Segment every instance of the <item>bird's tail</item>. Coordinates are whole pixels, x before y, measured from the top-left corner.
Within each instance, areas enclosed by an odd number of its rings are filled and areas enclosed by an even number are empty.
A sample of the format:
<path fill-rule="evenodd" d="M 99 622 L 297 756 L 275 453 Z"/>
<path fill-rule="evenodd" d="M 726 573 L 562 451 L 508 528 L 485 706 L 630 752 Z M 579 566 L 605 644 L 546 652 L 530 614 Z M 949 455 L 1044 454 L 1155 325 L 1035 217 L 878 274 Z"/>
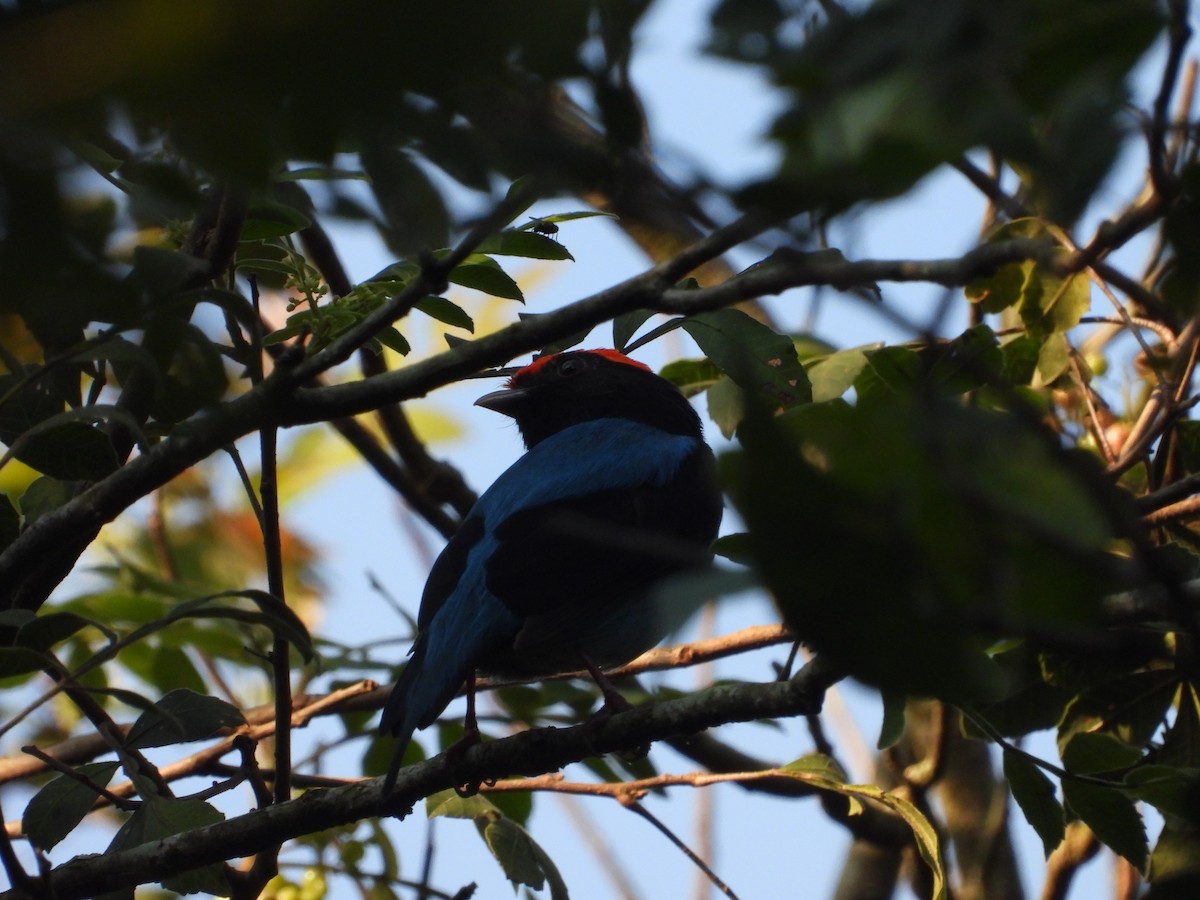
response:
<path fill-rule="evenodd" d="M 430 725 L 450 701 L 469 674 L 469 669 L 442 665 L 426 666 L 426 641 L 418 639 L 410 660 L 401 672 L 383 709 L 380 724 L 380 734 L 395 736 L 396 744 L 384 784 L 384 793 L 389 793 L 393 788 L 408 745 L 415 730 Z"/>

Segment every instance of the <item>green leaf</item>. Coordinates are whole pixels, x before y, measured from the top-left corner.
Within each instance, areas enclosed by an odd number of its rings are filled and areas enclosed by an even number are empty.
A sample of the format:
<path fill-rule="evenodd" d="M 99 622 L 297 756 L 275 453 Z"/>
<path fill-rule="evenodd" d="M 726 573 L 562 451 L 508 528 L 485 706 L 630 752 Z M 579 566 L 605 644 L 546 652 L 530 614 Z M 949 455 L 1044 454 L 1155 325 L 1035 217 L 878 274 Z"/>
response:
<path fill-rule="evenodd" d="M 38 371 L 30 367 L 25 372 L 0 374 L 0 442 L 10 447 L 18 437 L 43 421 L 63 411 L 66 397 L 45 383 L 45 379 L 34 381 L 28 380 Z"/>
<path fill-rule="evenodd" d="M 718 427 L 724 437 L 728 439 L 733 437 L 745 414 L 745 394 L 731 378 L 723 376 L 710 386 L 706 393 L 708 414 L 710 418 Z"/>
<path fill-rule="evenodd" d="M 970 628 L 982 608 L 1013 622 L 1071 623 L 1098 628 L 1102 597 L 1116 585 L 1102 562 L 1111 537 L 1109 521 L 1075 467 L 1089 464 L 1052 446 L 1012 418 L 920 392 L 911 400 L 898 392 L 889 402 L 809 404 L 774 417 L 753 406 L 737 430 L 742 449 L 721 456 L 722 482 L 747 525 L 756 565 L 795 635 L 864 681 L 896 691 L 936 696 L 959 703 L 1001 700 L 1007 690 L 1004 673 L 986 654 L 993 633 L 986 627 Z"/>
<path fill-rule="evenodd" d="M 286 640 L 299 651 L 306 662 L 311 662 L 315 655 L 311 637 L 303 623 L 294 612 L 281 601 L 265 591 L 249 589 L 241 591 L 224 592 L 196 599 L 175 607 L 169 618 L 198 617 L 228 618 L 268 627 L 276 637 Z M 239 597 L 251 600 L 259 607 L 260 614 L 252 613 L 247 610 L 213 605 L 216 600 Z"/>
<path fill-rule="evenodd" d="M 389 325 L 382 328 L 374 336 L 379 343 L 402 356 L 407 356 L 411 351 L 411 346 L 407 339 L 393 326 Z"/>
<path fill-rule="evenodd" d="M 904 694 L 889 690 L 881 690 L 881 697 L 883 704 L 883 716 L 877 746 L 878 750 L 885 750 L 896 745 L 903 736 L 906 726 L 906 716 L 907 698 Z"/>
<path fill-rule="evenodd" d="M 1114 679 L 1111 670 L 1106 668 L 1100 673 L 1107 678 L 1100 685 L 1079 690 L 1059 719 L 1057 741 L 1065 760 L 1067 746 L 1082 733 L 1100 732 L 1116 738 L 1126 746 L 1143 747 L 1148 744 L 1166 720 L 1179 688 L 1177 673 L 1170 670 L 1156 670 L 1137 672 Z"/>
<path fill-rule="evenodd" d="M 56 644 L 60 643 L 87 626 L 97 624 L 90 620 L 73 612 L 53 612 L 40 614 L 20 627 L 14 640 L 14 645 L 40 651 L 47 651 Z"/>
<path fill-rule="evenodd" d="M 727 309 L 695 316 L 685 321 L 682 326 L 711 361 L 751 396 L 759 398 L 773 407 L 786 409 L 812 400 L 812 393 L 807 374 L 799 361 L 792 339 L 774 332 L 770 328 L 738 310 Z"/>
<path fill-rule="evenodd" d="M 554 224 L 588 218 L 606 218 L 619 221 L 619 216 L 614 213 L 595 210 L 580 210 L 537 217 L 520 227 L 526 230 L 534 229 L 541 223 L 550 223 Z"/>
<path fill-rule="evenodd" d="M 477 822 L 477 826 L 486 845 L 500 864 L 506 876 L 515 886 L 524 885 L 534 890 L 540 890 L 548 884 L 552 900 L 569 900 L 569 893 L 560 873 L 551 859 L 524 828 L 506 816 Z"/>
<path fill-rule="evenodd" d="M 192 324 L 173 321 L 162 321 L 157 332 L 169 351 L 163 386 L 153 407 L 152 414 L 157 421 L 170 424 L 184 420 L 205 407 L 215 404 L 223 395 L 228 385 L 228 379 L 220 351 L 204 332 Z"/>
<path fill-rule="evenodd" d="M 814 776 L 834 782 L 843 784 L 847 782 L 847 776 L 845 771 L 833 758 L 821 753 L 815 752 L 806 755 L 782 767 L 781 771 L 790 775 Z"/>
<path fill-rule="evenodd" d="M 875 402 L 886 403 L 897 397 L 907 397 L 911 395 L 919 381 L 922 368 L 920 356 L 909 347 L 882 347 L 876 350 L 865 351 L 868 365 L 860 371 L 854 382 L 854 387 L 861 405 Z"/>
<path fill-rule="evenodd" d="M 64 481 L 97 481 L 116 471 L 119 465 L 112 443 L 104 433 L 92 425 L 79 421 L 67 421 L 59 424 L 39 427 L 23 436 L 13 446 L 13 454 L 25 464 L 48 476 Z"/>
<path fill-rule="evenodd" d="M 259 258 L 239 258 L 237 262 L 237 270 L 244 274 L 258 274 L 296 276 L 296 266 L 291 263 L 278 260 Z"/>
<path fill-rule="evenodd" d="M 22 816 L 22 830 L 34 846 L 44 851 L 50 850 L 71 832 L 91 810 L 100 795 L 99 791 L 63 773 L 51 780 L 31 799 Z M 106 787 L 119 767 L 119 763 L 113 761 L 80 765 L 75 771 L 99 787 Z"/>
<path fill-rule="evenodd" d="M 716 366 L 706 359 L 697 360 L 681 359 L 668 363 L 658 374 L 672 383 L 687 397 L 691 397 L 706 390 L 724 376 Z"/>
<path fill-rule="evenodd" d="M 487 798 L 478 794 L 471 797 L 461 797 L 452 790 L 434 793 L 426 799 L 426 816 L 472 819 L 489 850 L 500 864 L 505 874 L 514 885 L 524 885 L 539 891 L 548 881 L 552 898 L 567 900 L 567 889 L 555 865 L 542 849 L 516 821 L 505 816 L 503 812 Z"/>
<path fill-rule="evenodd" d="M 1082 732 L 1074 735 L 1065 746 L 1062 753 L 1064 767 L 1070 772 L 1078 774 L 1100 773 L 1126 769 L 1135 764 L 1141 757 L 1141 751 L 1110 734 Z"/>
<path fill-rule="evenodd" d="M 901 817 L 912 830 L 919 853 L 930 869 L 932 877 L 931 896 L 937 900 L 945 900 L 948 896 L 946 881 L 946 868 L 937 831 L 916 806 L 909 801 L 874 785 L 847 785 L 838 777 L 836 765 L 823 762 L 820 754 L 811 754 L 797 762 L 775 771 L 782 775 L 801 781 L 821 790 L 840 794 L 856 802 L 867 799 L 880 803 Z"/>
<path fill-rule="evenodd" d="M 427 296 L 417 301 L 413 308 L 423 313 L 446 324 L 464 329 L 472 333 L 474 332 L 474 321 L 461 307 L 445 298 L 437 296 Z"/>
<path fill-rule="evenodd" d="M 1161 813 L 1189 822 L 1194 826 L 1200 827 L 1200 769 L 1182 768 L 1159 765 L 1139 766 L 1129 772 L 1125 779 L 1126 788 L 1134 796 L 1158 809 Z"/>
<path fill-rule="evenodd" d="M 1188 900 L 1198 895 L 1200 887 L 1200 829 L 1195 822 L 1168 819 L 1165 823 L 1150 860 L 1149 879 L 1151 883 L 1150 893 L 1143 895 L 1149 900 Z"/>
<path fill-rule="evenodd" d="M 46 475 L 33 481 L 21 496 L 20 507 L 27 529 L 43 516 L 57 509 L 75 497 L 77 486 L 75 482 L 65 482 Z"/>
<path fill-rule="evenodd" d="M 873 345 L 866 347 L 839 351 L 825 357 L 811 366 L 807 371 L 812 386 L 813 402 L 822 402 L 842 397 L 852 386 L 867 363 L 867 351 L 879 349 L 881 345 Z"/>
<path fill-rule="evenodd" d="M 170 692 L 154 704 L 154 708 L 145 712 L 135 721 L 126 738 L 126 746 L 143 749 L 207 739 L 226 729 L 232 729 L 245 724 L 246 720 L 237 708 L 222 700 L 185 689 L 178 689 Z"/>
<path fill-rule="evenodd" d="M 193 287 L 209 275 L 209 262 L 178 251 L 139 244 L 133 251 L 133 276 L 151 298 L 157 300 L 166 298 L 187 287 Z"/>
<path fill-rule="evenodd" d="M 547 260 L 575 260 L 565 246 L 549 237 L 526 230 L 506 230 L 490 237 L 479 245 L 478 252 L 484 254 Z"/>
<path fill-rule="evenodd" d="M 1035 335 L 1064 332 L 1074 327 L 1091 306 L 1090 282 L 1086 273 L 1075 273 L 1064 279 L 1056 275 L 1048 268 L 1032 260 L 1002 265 L 991 275 L 968 284 L 965 289 L 967 298 L 980 305 L 985 312 L 999 312 L 1012 306 L 1017 306 L 1022 320 L 1028 330 Z M 1048 238 L 1049 234 L 1042 219 L 1024 218 L 1005 223 L 988 236 L 988 244 L 1019 238 Z M 1063 247 L 1054 252 L 1063 258 L 1070 254 Z"/>
<path fill-rule="evenodd" d="M 1174 765 L 1185 768 L 1200 768 L 1200 690 L 1193 684 L 1189 682 L 1179 686 L 1176 717 L 1168 728 L 1156 757 L 1157 762 Z"/>
<path fill-rule="evenodd" d="M 1047 336 L 1040 348 L 1037 359 L 1036 371 L 1038 376 L 1035 386 L 1048 386 L 1067 371 L 1070 364 L 1070 347 L 1065 334 L 1054 333 Z"/>
<path fill-rule="evenodd" d="M 1145 873 L 1149 851 L 1144 823 L 1132 800 L 1121 790 L 1069 777 L 1062 782 L 1064 799 L 1070 810 L 1092 829 L 1098 839 L 1119 855 L 1125 858 L 1141 872 Z"/>
<path fill-rule="evenodd" d="M 1014 799 L 1041 840 L 1046 858 L 1059 846 L 1065 835 L 1065 820 L 1063 808 L 1056 798 L 1054 784 L 1037 765 L 1021 754 L 1006 750 L 1003 754 L 1004 772 Z"/>
<path fill-rule="evenodd" d="M 498 297 L 524 302 L 524 297 L 516 282 L 491 260 L 485 257 L 471 256 L 468 261 L 459 264 L 448 274 L 447 279 L 452 283 Z"/>
<path fill-rule="evenodd" d="M 656 314 L 654 310 L 644 309 L 636 309 L 620 315 L 613 320 L 612 327 L 612 333 L 613 347 L 624 352 L 630 341 L 643 324 Z"/>
<path fill-rule="evenodd" d="M 752 558 L 749 542 L 749 535 L 745 533 L 734 533 L 719 537 L 714 543 L 712 549 L 715 554 L 731 561 L 744 565 L 750 565 Z"/>
<path fill-rule="evenodd" d="M 263 240 L 292 234 L 310 226 L 311 220 L 296 209 L 281 203 L 267 202 L 253 205 L 248 212 L 241 233 L 241 240 Z"/>
<path fill-rule="evenodd" d="M 208 803 L 201 801 L 150 796 L 145 799 L 118 831 L 106 852 L 118 852 L 224 821 L 224 815 Z M 174 875 L 162 882 L 164 888 L 183 894 L 204 892 L 217 896 L 229 896 L 230 888 L 221 863 L 214 864 Z"/>
<path fill-rule="evenodd" d="M 53 665 L 52 659 L 45 654 L 25 648 L 15 647 L 0 647 L 0 678 L 7 678 L 26 674 L 41 671 Z"/>

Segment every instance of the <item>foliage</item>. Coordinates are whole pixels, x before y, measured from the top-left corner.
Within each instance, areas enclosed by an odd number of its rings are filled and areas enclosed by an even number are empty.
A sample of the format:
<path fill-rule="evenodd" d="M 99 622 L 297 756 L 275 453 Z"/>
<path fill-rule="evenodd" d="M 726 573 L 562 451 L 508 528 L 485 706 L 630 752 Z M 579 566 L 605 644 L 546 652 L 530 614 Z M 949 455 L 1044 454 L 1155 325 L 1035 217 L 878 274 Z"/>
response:
<path fill-rule="evenodd" d="M 629 353 L 667 334 L 686 335 L 687 355 L 662 369 L 730 439 L 720 477 L 746 529 L 718 541 L 717 554 L 745 571 L 669 587 L 696 596 L 767 588 L 793 636 L 830 669 L 807 669 L 790 682 L 801 695 L 831 669 L 879 690 L 887 707 L 878 785 L 850 785 L 817 728 L 817 753 L 788 766 L 736 757 L 755 771 L 735 773 L 745 791 L 768 782 L 799 799 L 816 793 L 830 819 L 890 860 L 910 854 L 914 890 L 945 897 L 949 879 L 1000 897 L 1012 861 L 1003 817 L 958 800 L 963 780 L 990 785 L 995 747 L 1012 801 L 1051 856 L 1076 835 L 1114 850 L 1162 897 L 1200 881 L 1200 549 L 1195 364 L 1200 345 L 1200 168 L 1185 67 L 1188 3 L 1149 0 L 888 0 L 844 8 L 798 0 L 723 0 L 710 12 L 707 53 L 752 69 L 780 91 L 771 133 L 779 165 L 753 182 L 688 191 L 666 180 L 653 163 L 642 106 L 628 76 L 639 22 L 652 3 L 458 0 L 448 6 L 305 0 L 155 4 L 141 0 L 9 4 L 0 12 L 0 732 L 38 749 L 38 765 L 0 769 L 27 788 L 18 853 L 0 853 L 15 888 L 35 896 L 114 896 L 147 881 L 168 892 L 323 897 L 342 877 L 376 898 L 430 890 L 377 816 L 402 814 L 425 798 L 429 817 L 470 818 L 512 884 L 566 897 L 571 882 L 536 840 L 531 794 L 446 792 L 454 783 L 455 753 L 427 762 L 415 743 L 396 796 L 362 798 L 377 788 L 330 781 L 317 752 L 293 758 L 291 731 L 316 716 L 380 775 L 391 747 L 370 735 L 384 691 L 365 681 L 384 670 L 373 646 L 344 646 L 322 637 L 320 547 L 281 523 L 280 505 L 350 463 L 365 463 L 405 500 L 408 509 L 448 535 L 474 495 L 452 467 L 432 457 L 406 401 L 534 352 L 583 342 L 596 327 Z M 979 190 L 987 211 L 979 246 L 955 260 L 858 260 L 826 240 L 872 202 L 906 196 L 922 178 L 955 169 Z M 539 316 L 518 312 L 526 297 L 511 262 L 574 259 L 561 225 L 603 215 L 623 229 L 657 264 L 644 275 Z M 637 749 L 670 731 L 622 731 L 621 719 L 581 726 L 617 752 L 584 758 L 589 789 L 635 807 L 638 794 L 680 781 Z M 506 686 L 493 693 L 505 720 L 533 727 L 586 719 L 598 699 L 592 686 L 566 681 Z M 880 316 L 880 333 L 837 347 L 796 325 L 813 291 L 838 290 Z M 665 687 L 634 699 L 680 716 L 697 706 L 728 711 L 714 724 L 759 719 L 777 684 L 720 686 L 688 696 Z M 372 228 L 394 260 L 373 277 L 353 283 L 328 233 L 349 224 Z M 575 761 L 578 730 L 512 736 L 530 778 Z M 1104 207 L 1109 176 L 1122 150 L 1143 153 L 1149 174 L 1143 194 L 1126 206 Z M 885 287 L 903 280 L 948 286 L 956 291 L 927 314 L 898 306 Z M 45 855 L 68 839 L 111 833 L 111 843 L 90 863 L 52 866 Z M 1141 110 L 1141 134 L 1130 127 L 1135 69 L 1154 43 L 1158 95 Z M 698 741 L 681 749 L 704 771 L 689 783 L 727 774 L 731 756 Z M 1120 252 L 1151 229 L 1158 234 L 1149 262 L 1138 275 Z M 462 757 L 479 784 L 515 774 L 487 767 L 491 743 Z M 756 239 L 760 262 L 735 275 L 719 260 Z M 1058 759 L 1031 754 L 1022 738 L 1053 729 Z M 919 699 L 935 700 L 939 731 L 914 714 Z M 303 875 L 279 874 L 280 851 L 302 858 Z M 421 328 L 445 331 L 446 349 L 421 347 Z M 442 749 L 461 735 L 457 723 L 438 723 Z M 182 792 L 181 778 L 202 775 L 204 789 Z M 1070 878 L 1066 861 L 1047 867 L 1048 878 Z M 306 426 L 278 451 L 277 432 Z M 1100 295 L 1117 314 L 1090 315 Z"/>

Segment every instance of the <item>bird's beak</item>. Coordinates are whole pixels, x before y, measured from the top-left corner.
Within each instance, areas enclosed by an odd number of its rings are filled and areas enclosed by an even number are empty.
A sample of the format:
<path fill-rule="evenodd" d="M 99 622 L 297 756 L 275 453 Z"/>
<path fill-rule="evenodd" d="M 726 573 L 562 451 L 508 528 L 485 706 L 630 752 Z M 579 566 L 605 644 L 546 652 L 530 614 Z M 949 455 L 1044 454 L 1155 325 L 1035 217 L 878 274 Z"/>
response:
<path fill-rule="evenodd" d="M 517 411 L 522 404 L 528 392 L 520 388 L 507 387 L 491 392 L 480 397 L 476 400 L 474 405 L 488 409 L 514 418 Z"/>

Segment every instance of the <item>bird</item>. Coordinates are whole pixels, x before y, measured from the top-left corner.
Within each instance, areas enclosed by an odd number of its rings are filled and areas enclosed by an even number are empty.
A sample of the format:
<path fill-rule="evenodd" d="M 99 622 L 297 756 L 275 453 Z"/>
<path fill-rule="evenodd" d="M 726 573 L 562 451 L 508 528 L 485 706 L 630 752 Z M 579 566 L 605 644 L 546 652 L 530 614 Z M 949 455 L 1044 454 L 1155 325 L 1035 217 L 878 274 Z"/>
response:
<path fill-rule="evenodd" d="M 397 740 L 383 792 L 392 790 L 405 750 L 415 730 L 432 724 L 464 684 L 468 686 L 467 734 L 474 729 L 473 685 L 476 674 L 534 678 L 587 668 L 597 678 L 609 707 L 619 698 L 599 673 L 635 659 L 683 622 L 653 591 L 667 578 L 709 566 L 723 510 L 713 453 L 704 439 L 700 417 L 678 389 L 647 366 L 609 348 L 543 354 L 513 373 L 504 387 L 476 399 L 476 405 L 513 418 L 527 451 L 480 496 L 431 568 L 420 602 L 415 640 L 381 715 L 380 732 Z"/>

